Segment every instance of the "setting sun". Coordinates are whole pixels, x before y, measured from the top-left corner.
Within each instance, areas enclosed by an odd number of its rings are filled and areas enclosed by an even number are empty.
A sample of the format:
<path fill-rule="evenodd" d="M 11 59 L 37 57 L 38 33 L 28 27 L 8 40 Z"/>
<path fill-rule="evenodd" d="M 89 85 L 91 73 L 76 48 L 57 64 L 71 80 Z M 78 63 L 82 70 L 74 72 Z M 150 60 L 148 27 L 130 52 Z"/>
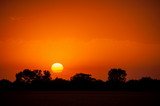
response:
<path fill-rule="evenodd" d="M 62 72 L 63 70 L 63 65 L 60 63 L 54 63 L 51 67 L 52 71 L 58 73 Z"/>

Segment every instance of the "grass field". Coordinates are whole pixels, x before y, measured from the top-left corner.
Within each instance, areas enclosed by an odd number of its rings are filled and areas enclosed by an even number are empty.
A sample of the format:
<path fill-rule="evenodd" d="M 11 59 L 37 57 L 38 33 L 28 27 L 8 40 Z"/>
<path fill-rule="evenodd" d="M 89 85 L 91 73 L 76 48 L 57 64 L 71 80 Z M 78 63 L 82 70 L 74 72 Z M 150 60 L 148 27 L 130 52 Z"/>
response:
<path fill-rule="evenodd" d="M 160 92 L 132 92 L 120 91 L 122 92 L 116 91 L 12 91 L 8 92 L 1 92 L 0 97 L 0 106 L 160 106 Z"/>

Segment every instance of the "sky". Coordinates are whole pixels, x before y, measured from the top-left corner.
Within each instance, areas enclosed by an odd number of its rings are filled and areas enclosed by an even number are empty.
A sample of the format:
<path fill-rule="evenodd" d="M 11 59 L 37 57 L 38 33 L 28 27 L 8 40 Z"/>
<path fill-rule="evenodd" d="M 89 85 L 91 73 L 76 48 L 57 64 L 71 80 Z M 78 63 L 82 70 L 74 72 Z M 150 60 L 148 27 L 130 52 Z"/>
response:
<path fill-rule="evenodd" d="M 112 68 L 121 68 L 127 71 L 127 79 L 138 79 L 142 77 L 149 76 L 160 80 L 160 0 L 0 0 L 0 72 L 0 79 L 8 79 L 14 81 L 15 79 L 15 74 L 24 69 L 28 69 L 35 70 L 33 69 L 49 70 L 51 73 L 53 78 L 58 77 L 68 79 L 76 73 L 87 73 L 98 79 L 107 80 L 107 73 Z M 63 63 L 64 68 L 63 72 L 58 74 L 51 71 L 51 65 L 56 62 Z"/>

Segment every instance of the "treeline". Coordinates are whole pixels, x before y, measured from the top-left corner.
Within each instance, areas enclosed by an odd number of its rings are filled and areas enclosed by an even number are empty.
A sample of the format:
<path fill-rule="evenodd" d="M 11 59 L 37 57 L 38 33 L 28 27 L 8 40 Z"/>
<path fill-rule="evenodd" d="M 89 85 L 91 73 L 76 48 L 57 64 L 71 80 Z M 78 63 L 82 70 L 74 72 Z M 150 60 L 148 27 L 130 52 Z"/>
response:
<path fill-rule="evenodd" d="M 106 81 L 98 80 L 94 78 L 89 74 L 82 73 L 78 73 L 71 77 L 70 80 L 66 80 L 61 78 L 58 78 L 52 79 L 49 71 L 33 70 L 26 69 L 16 74 L 16 80 L 13 82 L 10 81 L 5 79 L 0 80 L 0 90 L 103 90 L 125 90 L 138 91 L 149 90 L 156 91 L 160 90 L 160 80 L 149 78 L 151 77 L 142 77 L 141 79 L 137 80 L 130 80 L 126 81 L 126 78 L 127 74 L 125 70 L 119 69 L 111 69 L 108 73 L 108 80 Z"/>

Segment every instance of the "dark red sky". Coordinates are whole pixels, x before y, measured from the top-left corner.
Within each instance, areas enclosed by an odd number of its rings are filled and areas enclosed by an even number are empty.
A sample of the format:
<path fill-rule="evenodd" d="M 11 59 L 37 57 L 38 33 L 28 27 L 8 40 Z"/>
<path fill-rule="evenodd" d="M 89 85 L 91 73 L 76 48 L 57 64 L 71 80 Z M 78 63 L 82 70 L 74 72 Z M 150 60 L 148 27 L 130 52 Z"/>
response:
<path fill-rule="evenodd" d="M 127 71 L 129 79 L 135 78 L 139 78 L 143 76 L 150 76 L 154 78 L 160 78 L 160 0 L 0 0 L 0 48 L 1 52 L 0 59 L 0 79 L 4 78 L 6 79 L 15 80 L 15 73 L 16 73 L 26 68 L 33 69 L 42 69 L 50 70 L 51 65 L 55 62 L 61 62 L 64 66 L 64 71 L 59 74 L 52 73 L 53 77 L 57 76 L 62 77 L 67 79 L 76 73 L 82 72 L 91 74 L 98 79 L 107 79 L 107 72 L 112 68 L 122 68 Z"/>

